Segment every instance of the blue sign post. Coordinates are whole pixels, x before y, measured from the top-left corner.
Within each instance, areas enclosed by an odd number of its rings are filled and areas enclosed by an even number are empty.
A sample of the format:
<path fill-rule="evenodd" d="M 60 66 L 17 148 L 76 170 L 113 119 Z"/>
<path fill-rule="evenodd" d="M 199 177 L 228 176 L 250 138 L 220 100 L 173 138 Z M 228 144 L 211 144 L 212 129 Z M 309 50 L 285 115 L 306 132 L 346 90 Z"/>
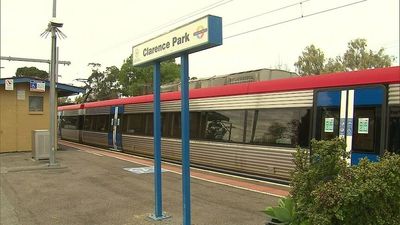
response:
<path fill-rule="evenodd" d="M 161 112 L 160 107 L 161 109 L 160 96 L 160 62 L 154 62 L 153 71 L 153 95 L 154 101 L 153 99 L 154 105 L 153 115 L 154 127 L 153 125 L 154 131 L 154 170 L 155 174 L 154 178 L 155 196 L 155 205 L 154 214 L 150 217 L 156 220 L 162 220 L 168 217 L 162 212 L 162 196 L 161 173 Z"/>
<path fill-rule="evenodd" d="M 182 148 L 182 177 L 183 211 L 183 225 L 191 225 L 191 218 L 190 185 L 190 129 L 189 106 L 189 77 L 188 73 L 189 69 L 189 63 L 188 54 L 183 54 L 181 57 L 181 126 Z"/>
<path fill-rule="evenodd" d="M 190 131 L 189 108 L 189 62 L 188 55 L 195 52 L 222 45 L 222 18 L 214 16 L 208 15 L 176 29 L 133 47 L 133 65 L 136 66 L 154 65 L 154 70 L 153 74 L 154 94 L 154 159 L 155 175 L 154 179 L 155 201 L 154 214 L 150 217 L 155 220 L 160 220 L 168 218 L 162 210 L 161 160 L 161 123 L 160 100 L 160 62 L 172 58 L 181 57 L 181 94 L 182 154 L 182 179 L 183 213 L 183 225 L 191 225 L 190 176 Z"/>

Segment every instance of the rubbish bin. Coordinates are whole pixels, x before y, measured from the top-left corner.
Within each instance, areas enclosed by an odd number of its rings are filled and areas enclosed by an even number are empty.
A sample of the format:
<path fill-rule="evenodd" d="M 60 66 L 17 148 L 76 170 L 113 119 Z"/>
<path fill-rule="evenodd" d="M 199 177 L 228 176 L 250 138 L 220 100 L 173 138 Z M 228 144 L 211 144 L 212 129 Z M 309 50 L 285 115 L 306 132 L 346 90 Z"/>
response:
<path fill-rule="evenodd" d="M 35 160 L 48 159 L 49 159 L 50 147 L 50 138 L 49 131 L 47 130 L 33 130 L 32 133 L 32 156 Z"/>

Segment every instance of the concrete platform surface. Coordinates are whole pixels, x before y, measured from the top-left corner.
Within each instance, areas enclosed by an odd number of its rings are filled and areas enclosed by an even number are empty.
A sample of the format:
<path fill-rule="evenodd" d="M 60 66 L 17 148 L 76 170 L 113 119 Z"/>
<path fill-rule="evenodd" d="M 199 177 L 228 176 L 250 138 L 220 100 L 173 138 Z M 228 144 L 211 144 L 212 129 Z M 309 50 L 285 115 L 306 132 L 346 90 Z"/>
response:
<path fill-rule="evenodd" d="M 135 174 L 125 170 L 123 168 L 143 167 L 143 165 L 93 152 L 82 151 L 69 147 L 62 151 L 58 151 L 56 157 L 60 166 L 52 168 L 46 168 L 46 161 L 37 162 L 32 160 L 30 153 L 10 153 L 0 154 L 0 165 L 1 169 L 0 180 L 0 224 L 8 225 L 19 224 L 25 225 L 38 224 L 50 225 L 61 224 L 83 224 L 87 225 L 96 224 L 118 225 L 139 224 L 182 224 L 182 207 L 181 174 L 167 171 L 163 173 L 162 179 L 163 191 L 163 209 L 171 218 L 161 221 L 153 221 L 147 217 L 154 211 L 153 174 Z M 200 179 L 191 178 L 192 224 L 203 225 L 235 224 L 240 225 L 261 225 L 266 223 L 266 217 L 262 211 L 267 206 L 276 205 L 278 197 L 219 184 Z"/>

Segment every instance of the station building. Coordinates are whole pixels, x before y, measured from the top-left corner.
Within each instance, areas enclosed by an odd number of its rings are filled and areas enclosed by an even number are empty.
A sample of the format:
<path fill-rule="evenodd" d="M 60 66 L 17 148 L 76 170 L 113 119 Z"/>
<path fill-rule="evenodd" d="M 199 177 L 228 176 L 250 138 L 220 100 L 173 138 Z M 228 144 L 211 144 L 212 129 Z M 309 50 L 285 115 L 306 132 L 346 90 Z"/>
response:
<path fill-rule="evenodd" d="M 49 130 L 50 124 L 49 89 L 50 85 L 49 81 L 42 80 L 28 77 L 15 77 L 11 78 L 0 78 L 0 153 L 22 151 L 32 151 L 32 130 Z M 84 89 L 66 84 L 57 83 L 56 88 L 58 97 L 66 97 L 84 92 Z"/>

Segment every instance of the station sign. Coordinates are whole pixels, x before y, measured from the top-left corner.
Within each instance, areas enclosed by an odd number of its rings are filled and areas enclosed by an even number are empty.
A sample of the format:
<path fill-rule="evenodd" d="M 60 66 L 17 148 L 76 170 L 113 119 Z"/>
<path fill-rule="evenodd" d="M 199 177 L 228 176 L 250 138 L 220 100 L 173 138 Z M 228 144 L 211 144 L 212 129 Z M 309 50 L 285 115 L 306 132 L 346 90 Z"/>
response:
<path fill-rule="evenodd" d="M 175 58 L 184 53 L 188 54 L 217 46 L 222 44 L 222 18 L 215 16 L 209 15 L 177 28 L 169 32 L 137 45 L 133 47 L 132 52 L 133 66 L 143 66 L 148 65 L 155 61 L 163 61 L 171 58 Z"/>
<path fill-rule="evenodd" d="M 43 81 L 30 80 L 30 91 L 33 92 L 45 92 L 45 82 Z"/>

